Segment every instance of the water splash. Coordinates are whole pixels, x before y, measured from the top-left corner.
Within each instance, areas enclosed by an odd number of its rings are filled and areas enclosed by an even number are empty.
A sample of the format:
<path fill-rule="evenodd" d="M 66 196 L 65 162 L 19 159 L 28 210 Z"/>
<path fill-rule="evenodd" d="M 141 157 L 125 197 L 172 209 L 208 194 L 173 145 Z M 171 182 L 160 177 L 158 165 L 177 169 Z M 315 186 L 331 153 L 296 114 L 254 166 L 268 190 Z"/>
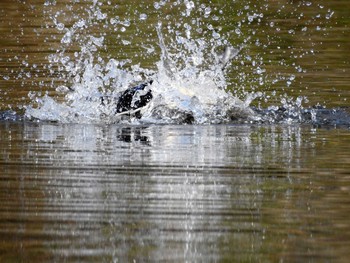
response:
<path fill-rule="evenodd" d="M 208 41 L 203 38 L 196 38 L 192 37 L 191 27 L 185 22 L 185 34 L 177 32 L 165 40 L 162 31 L 162 24 L 158 23 L 155 29 L 158 36 L 158 43 L 161 53 L 156 69 L 145 69 L 136 64 L 128 68 L 124 66 L 131 60 L 119 60 L 112 58 L 106 63 L 96 55 L 98 50 L 104 47 L 104 36 L 98 37 L 91 35 L 81 37 L 77 32 L 88 25 L 88 21 L 106 19 L 106 15 L 102 14 L 98 6 L 94 5 L 94 12 L 93 19 L 80 19 L 68 28 L 54 19 L 57 30 L 67 30 L 60 41 L 63 46 L 71 44 L 76 40 L 80 46 L 80 51 L 74 53 L 75 60 L 65 54 L 65 49 L 61 52 L 49 56 L 49 63 L 59 63 L 65 70 L 71 80 L 71 86 L 62 85 L 55 89 L 66 94 L 62 102 L 47 95 L 43 97 L 33 96 L 38 106 L 26 108 L 26 117 L 36 119 L 62 122 L 115 123 L 119 122 L 144 123 L 220 123 L 240 119 L 248 119 L 254 115 L 247 102 L 243 102 L 228 92 L 225 74 L 225 69 L 240 51 L 241 47 L 237 48 L 227 45 L 222 53 L 217 51 L 226 41 Z M 149 105 L 141 110 L 142 118 L 136 119 L 117 114 L 115 102 L 122 92 L 132 85 L 149 79 L 153 79 L 152 90 L 154 98 Z M 185 16 L 189 16 L 193 8 L 193 2 L 186 2 L 186 12 Z M 101 103 L 102 97 L 108 97 L 110 103 Z M 169 45 L 177 53 L 171 53 L 168 49 Z M 126 25 L 125 21 L 119 23 Z M 167 46 L 166 41 L 171 41 Z M 207 8 L 205 14 L 209 12 Z"/>
<path fill-rule="evenodd" d="M 318 116 L 324 116 L 325 109 L 316 108 L 304 109 L 302 104 L 303 96 L 291 100 L 286 94 L 280 100 L 281 106 L 271 106 L 265 109 L 251 107 L 252 102 L 258 98 L 268 100 L 270 96 L 259 87 L 266 85 L 268 75 L 261 55 L 252 56 L 245 52 L 245 45 L 253 40 L 254 31 L 234 48 L 220 32 L 220 28 L 202 21 L 211 16 L 212 21 L 219 21 L 218 17 L 213 14 L 213 9 L 203 4 L 199 5 L 191 1 L 169 3 L 168 1 L 155 2 L 153 6 L 155 10 L 162 12 L 162 9 L 177 7 L 182 18 L 171 25 L 169 15 L 163 19 L 159 15 L 157 25 L 151 24 L 147 27 L 158 39 L 149 38 L 141 44 L 122 36 L 132 27 L 137 26 L 134 30 L 140 39 L 144 36 L 136 21 L 143 23 L 150 21 L 150 14 L 137 11 L 134 20 L 129 12 L 124 18 L 106 13 L 98 1 L 94 1 L 86 10 L 87 17 L 76 17 L 75 21 L 65 24 L 57 18 L 63 14 L 59 11 L 52 15 L 53 25 L 57 31 L 62 32 L 61 47 L 57 52 L 49 56 L 49 66 L 53 72 L 56 68 L 63 81 L 62 85 L 56 86 L 56 91 L 63 95 L 55 97 L 50 95 L 40 96 L 31 93 L 34 103 L 26 108 L 26 117 L 33 119 L 73 123 L 220 123 L 242 122 L 269 123 L 316 123 L 325 122 Z M 138 119 L 124 114 L 116 114 L 116 102 L 121 93 L 131 86 L 153 79 L 152 89 L 153 99 L 149 105 L 141 109 L 142 118 Z M 116 34 L 121 45 L 128 46 L 142 47 L 148 56 L 153 55 L 160 51 L 158 62 L 152 66 L 145 68 L 134 62 L 135 58 L 115 57 L 111 54 L 107 56 L 101 55 L 101 50 L 108 50 L 109 35 L 105 32 Z M 264 13 L 252 13 L 248 5 L 241 9 L 248 14 L 245 20 L 248 24 L 261 23 Z M 277 73 L 277 77 L 271 80 L 272 84 L 281 81 L 286 81 L 286 87 L 291 86 L 296 78 L 295 74 L 286 75 Z M 231 61 L 237 60 L 238 55 L 240 60 L 233 69 L 240 80 L 236 83 L 228 82 L 226 74 L 228 69 L 232 70 Z M 249 63 L 251 72 L 247 74 L 238 65 L 245 67 Z M 239 25 L 234 32 L 239 37 L 243 34 Z M 303 72 L 303 68 L 293 64 L 298 73 Z M 100 33 L 91 29 L 96 27 L 107 31 Z M 260 40 L 254 40 L 255 46 L 263 46 Z M 108 103 L 101 103 L 101 98 L 108 98 Z M 247 87 L 240 87 L 238 83 L 245 83 Z M 203 17 L 196 18 L 197 12 Z M 286 64 L 284 59 L 280 63 Z M 275 96 L 274 90 L 271 96 Z"/>

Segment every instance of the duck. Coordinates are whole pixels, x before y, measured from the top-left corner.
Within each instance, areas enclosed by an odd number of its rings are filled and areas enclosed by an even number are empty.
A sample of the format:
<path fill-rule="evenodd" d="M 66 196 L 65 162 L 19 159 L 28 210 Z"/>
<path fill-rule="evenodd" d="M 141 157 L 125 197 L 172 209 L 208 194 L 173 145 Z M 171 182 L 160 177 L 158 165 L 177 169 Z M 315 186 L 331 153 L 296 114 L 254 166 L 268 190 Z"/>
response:
<path fill-rule="evenodd" d="M 153 82 L 153 80 L 149 81 L 127 89 L 123 92 L 122 93 L 118 99 L 117 105 L 116 108 L 116 113 L 120 113 L 133 110 L 136 110 L 147 105 L 152 99 L 153 98 L 152 91 L 150 88 Z"/>
<path fill-rule="evenodd" d="M 141 108 L 145 107 L 153 98 L 152 91 L 150 87 L 154 80 L 149 80 L 151 81 L 144 82 L 135 86 L 133 86 L 121 92 L 117 98 L 108 96 L 100 96 L 100 102 L 101 106 L 106 106 L 112 103 L 115 105 L 115 115 L 132 115 L 139 119 L 142 117 L 141 112 Z"/>

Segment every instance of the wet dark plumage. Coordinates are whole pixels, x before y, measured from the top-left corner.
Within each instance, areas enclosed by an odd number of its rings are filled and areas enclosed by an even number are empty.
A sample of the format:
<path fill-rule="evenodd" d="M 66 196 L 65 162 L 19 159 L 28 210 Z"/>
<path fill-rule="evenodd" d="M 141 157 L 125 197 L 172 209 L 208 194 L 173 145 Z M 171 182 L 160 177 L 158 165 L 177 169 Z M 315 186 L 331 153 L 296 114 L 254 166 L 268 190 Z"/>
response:
<path fill-rule="evenodd" d="M 150 90 L 148 86 L 152 84 L 152 81 L 148 81 L 150 82 L 140 84 L 140 85 L 130 88 L 126 90 L 122 93 L 118 99 L 116 111 L 116 113 L 120 113 L 129 111 L 136 110 L 147 105 L 153 97 L 151 89 Z M 141 118 L 141 116 L 139 113 L 135 116 Z"/>

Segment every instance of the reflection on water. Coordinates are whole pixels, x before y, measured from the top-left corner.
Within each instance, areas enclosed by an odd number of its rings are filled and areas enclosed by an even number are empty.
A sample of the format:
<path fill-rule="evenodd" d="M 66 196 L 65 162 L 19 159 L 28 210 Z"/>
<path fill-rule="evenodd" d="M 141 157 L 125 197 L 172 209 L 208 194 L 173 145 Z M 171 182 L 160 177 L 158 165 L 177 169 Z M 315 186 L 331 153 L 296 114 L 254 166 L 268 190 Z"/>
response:
<path fill-rule="evenodd" d="M 2 171 L 0 177 L 0 261 L 17 261 L 30 259 L 34 261 L 90 261 L 94 262 L 157 261 L 165 259 L 175 261 L 254 261 L 311 261 L 320 259 L 346 263 L 350 237 L 350 227 L 347 217 L 350 212 L 348 194 L 350 189 L 349 134 L 347 130 L 322 130 L 299 126 L 123 126 L 67 125 L 27 123 L 0 123 L 0 165 Z"/>

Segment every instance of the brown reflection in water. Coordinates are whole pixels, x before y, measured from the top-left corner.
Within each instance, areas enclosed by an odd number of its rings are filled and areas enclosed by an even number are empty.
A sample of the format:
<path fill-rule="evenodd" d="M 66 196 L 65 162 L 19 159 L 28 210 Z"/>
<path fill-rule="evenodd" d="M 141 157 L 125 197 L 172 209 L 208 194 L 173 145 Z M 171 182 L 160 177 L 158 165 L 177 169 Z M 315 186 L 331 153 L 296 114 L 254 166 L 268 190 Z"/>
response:
<path fill-rule="evenodd" d="M 125 127 L 112 126 L 2 123 L 0 127 L 0 166 L 2 172 L 0 176 L 0 260 L 67 261 L 153 260 L 171 259 L 175 261 L 194 260 L 303 261 L 323 258 L 346 263 L 350 227 L 347 221 L 349 210 L 348 192 L 350 188 L 348 153 L 350 144 L 347 130 L 318 130 L 307 127 L 273 126 L 269 127 L 247 126 L 171 126 Z"/>

